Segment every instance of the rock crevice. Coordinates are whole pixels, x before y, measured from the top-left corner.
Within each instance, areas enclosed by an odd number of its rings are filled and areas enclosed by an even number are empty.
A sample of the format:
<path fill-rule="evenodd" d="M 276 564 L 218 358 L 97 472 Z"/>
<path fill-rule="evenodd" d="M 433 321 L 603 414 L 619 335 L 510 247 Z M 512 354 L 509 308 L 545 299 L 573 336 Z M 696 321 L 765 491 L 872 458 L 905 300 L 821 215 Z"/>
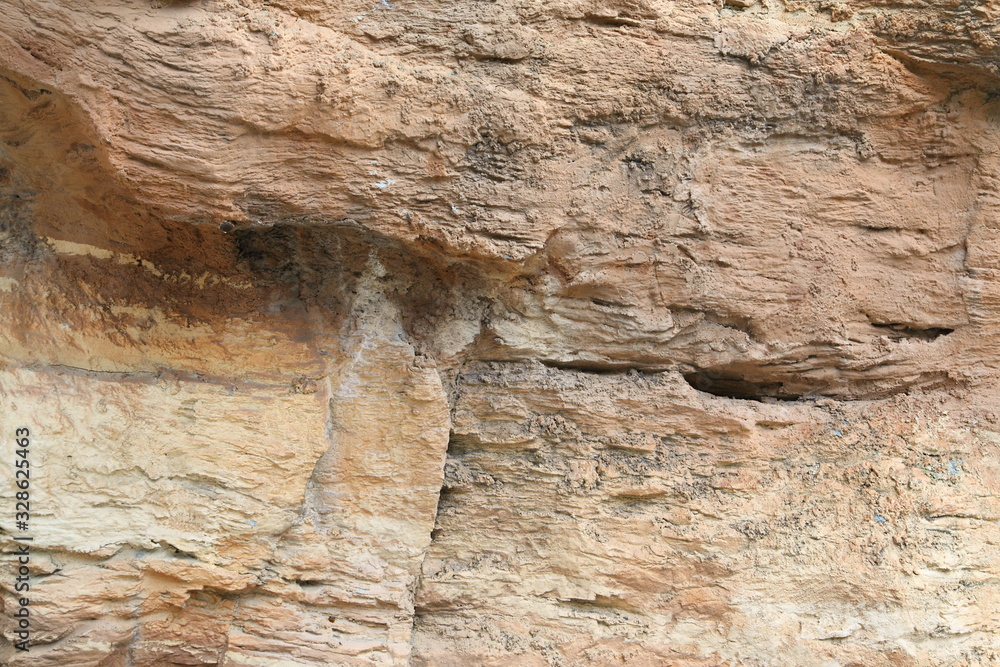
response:
<path fill-rule="evenodd" d="M 27 425 L 33 435 L 33 650 L 16 651 L 10 614 L 0 616 L 0 663 L 43 666 L 532 665 L 987 665 L 1000 661 L 996 557 L 1000 256 L 996 8 L 986 3 L 552 1 L 507 3 L 202 0 L 180 2 L 0 0 L 0 439 Z M 15 600 L 9 559 L 0 564 L 0 596 L 9 611 Z M 0 515 L 0 547 L 10 553 L 16 528 Z M 0 465 L 0 496 L 14 491 L 12 471 Z"/>

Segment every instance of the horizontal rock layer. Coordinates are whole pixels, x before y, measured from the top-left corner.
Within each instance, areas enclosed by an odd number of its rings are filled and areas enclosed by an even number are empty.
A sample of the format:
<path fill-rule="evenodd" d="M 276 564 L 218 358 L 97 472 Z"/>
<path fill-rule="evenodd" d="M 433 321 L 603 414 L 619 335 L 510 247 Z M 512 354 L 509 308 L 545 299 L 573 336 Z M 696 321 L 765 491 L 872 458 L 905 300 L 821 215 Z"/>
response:
<path fill-rule="evenodd" d="M 580 1 L 494 3 L 213 0 L 0 1 L 0 426 L 9 453 L 16 428 L 32 429 L 32 652 L 13 648 L 13 509 L 3 515 L 1 662 L 12 665 L 663 665 L 988 665 L 1000 660 L 997 612 L 998 288 L 997 31 L 994 3 Z M 3 498 L 15 493 L 12 453 L 1 477 Z"/>

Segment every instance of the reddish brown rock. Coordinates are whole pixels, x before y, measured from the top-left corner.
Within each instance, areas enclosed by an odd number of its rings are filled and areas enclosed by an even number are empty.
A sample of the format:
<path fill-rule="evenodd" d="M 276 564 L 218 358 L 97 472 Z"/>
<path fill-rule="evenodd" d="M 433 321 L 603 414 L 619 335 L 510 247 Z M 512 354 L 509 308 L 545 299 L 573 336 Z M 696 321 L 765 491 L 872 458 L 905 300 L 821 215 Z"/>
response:
<path fill-rule="evenodd" d="M 32 651 L 14 649 L 14 513 L 4 509 L 0 662 L 13 665 L 662 665 L 989 665 L 1000 661 L 997 612 L 998 294 L 997 31 L 992 3 L 572 1 L 491 3 L 213 0 L 0 1 L 0 420 L 7 462 L 0 462 L 3 498 L 14 495 L 13 429 L 31 428 Z"/>

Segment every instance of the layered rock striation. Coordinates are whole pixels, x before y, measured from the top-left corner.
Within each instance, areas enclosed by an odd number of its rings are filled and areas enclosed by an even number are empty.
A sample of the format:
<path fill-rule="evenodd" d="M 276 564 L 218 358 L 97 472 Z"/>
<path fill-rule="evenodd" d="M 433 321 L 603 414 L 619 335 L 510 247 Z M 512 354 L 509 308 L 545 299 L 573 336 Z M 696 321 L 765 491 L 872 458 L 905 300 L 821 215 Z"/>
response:
<path fill-rule="evenodd" d="M 14 648 L 14 507 L 0 512 L 1 663 L 44 667 L 382 665 L 987 665 L 999 663 L 1000 375 L 1000 150 L 997 3 L 591 0 L 456 2 L 285 0 L 0 0 L 0 426 L 6 449 L 2 497 L 14 497 L 12 436 L 22 426 L 32 430 L 32 650 Z"/>

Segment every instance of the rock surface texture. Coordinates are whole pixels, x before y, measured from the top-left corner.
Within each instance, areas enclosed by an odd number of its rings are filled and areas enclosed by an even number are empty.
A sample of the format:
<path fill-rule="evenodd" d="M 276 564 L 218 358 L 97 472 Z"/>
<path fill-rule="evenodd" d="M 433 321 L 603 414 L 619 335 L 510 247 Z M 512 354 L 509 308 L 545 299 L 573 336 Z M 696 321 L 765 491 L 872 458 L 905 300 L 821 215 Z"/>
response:
<path fill-rule="evenodd" d="M 0 508 L 0 663 L 14 667 L 101 667 L 374 665 L 985 666 L 1000 663 L 1000 1 L 889 0 L 0 0 L 0 494 L 14 497 L 14 429 L 32 429 L 32 649 L 15 650 L 14 501 Z"/>

